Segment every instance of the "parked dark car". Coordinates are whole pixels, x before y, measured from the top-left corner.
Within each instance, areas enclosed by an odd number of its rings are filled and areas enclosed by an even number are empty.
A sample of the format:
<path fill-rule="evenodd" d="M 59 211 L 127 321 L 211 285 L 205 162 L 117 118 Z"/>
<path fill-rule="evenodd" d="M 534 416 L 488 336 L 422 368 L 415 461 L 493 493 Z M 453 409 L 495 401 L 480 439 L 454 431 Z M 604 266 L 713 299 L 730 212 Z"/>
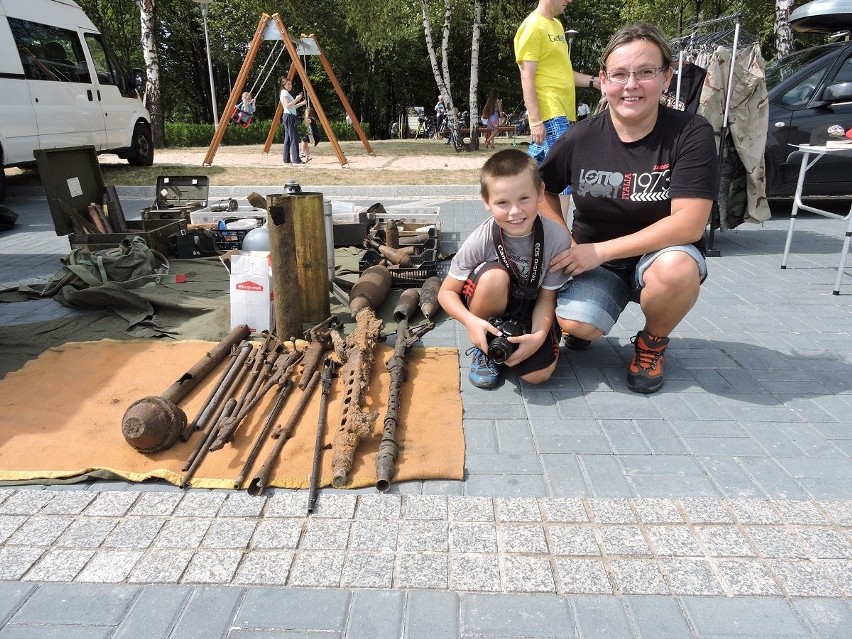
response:
<path fill-rule="evenodd" d="M 852 41 L 842 41 L 806 49 L 767 64 L 766 77 L 769 101 L 768 134 L 766 149 L 767 193 L 770 198 L 789 198 L 794 194 L 802 157 L 791 144 L 823 144 L 829 139 L 828 128 L 832 125 L 840 125 L 847 130 L 852 128 Z M 811 196 L 852 195 L 852 151 L 847 153 L 826 155 L 808 171 L 804 194 Z"/>

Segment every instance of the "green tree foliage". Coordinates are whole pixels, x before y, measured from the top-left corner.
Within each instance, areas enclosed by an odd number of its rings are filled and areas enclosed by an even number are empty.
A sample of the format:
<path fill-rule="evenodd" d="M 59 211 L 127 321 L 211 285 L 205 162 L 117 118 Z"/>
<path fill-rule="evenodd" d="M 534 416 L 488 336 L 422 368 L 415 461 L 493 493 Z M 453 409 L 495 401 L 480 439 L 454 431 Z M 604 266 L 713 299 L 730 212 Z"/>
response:
<path fill-rule="evenodd" d="M 386 136 L 390 125 L 411 105 L 425 106 L 430 113 L 438 95 L 427 57 L 420 0 L 317 0 L 271 4 L 266 0 L 242 0 L 238 3 L 213 0 L 209 6 L 208 21 L 217 105 L 221 114 L 263 12 L 278 11 L 290 35 L 315 34 L 353 110 L 378 138 Z M 639 19 L 660 25 L 671 38 L 688 31 L 691 23 L 738 11 L 743 13 L 743 29 L 761 41 L 765 59 L 774 55 L 772 32 L 774 0 L 625 0 L 574 1 L 559 18 L 565 27 L 579 32 L 572 43 L 573 68 L 584 73 L 597 72 L 599 53 L 611 35 L 622 25 Z M 189 0 L 169 0 L 156 3 L 165 120 L 209 125 L 213 120 L 202 18 L 198 4 Z M 537 3 L 533 0 L 487 0 L 483 17 L 478 90 L 480 106 L 493 86 L 504 99 L 504 109 L 514 115 L 523 108 L 518 71 L 514 60 L 513 38 L 519 24 Z M 133 0 L 78 0 L 127 68 L 143 66 L 139 38 L 139 13 Z M 461 110 L 467 109 L 473 0 L 452 0 L 453 12 L 447 55 L 455 102 Z M 276 112 L 280 79 L 286 74 L 291 62 L 285 51 L 265 81 L 280 45 L 261 75 L 261 69 L 273 48 L 273 42 L 265 40 L 247 77 L 246 89 L 254 87 L 257 100 L 257 127 Z M 317 57 L 306 58 L 308 74 L 327 115 L 334 122 L 344 119 L 344 110 Z M 438 56 L 442 56 L 440 36 L 445 0 L 430 0 L 429 6 Z M 593 105 L 600 94 L 580 87 L 578 96 Z M 796 34 L 797 47 L 808 40 L 803 34 Z"/>

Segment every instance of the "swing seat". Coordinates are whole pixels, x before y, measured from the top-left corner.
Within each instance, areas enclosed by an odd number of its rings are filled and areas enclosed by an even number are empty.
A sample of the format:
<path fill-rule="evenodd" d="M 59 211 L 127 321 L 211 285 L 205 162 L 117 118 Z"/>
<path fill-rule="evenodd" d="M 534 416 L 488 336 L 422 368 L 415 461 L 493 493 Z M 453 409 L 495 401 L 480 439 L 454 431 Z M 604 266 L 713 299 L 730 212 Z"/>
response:
<path fill-rule="evenodd" d="M 251 123 L 253 119 L 253 115 L 240 110 L 238 106 L 235 105 L 230 117 L 230 121 L 235 124 L 242 126 L 244 128 L 248 128 Z"/>

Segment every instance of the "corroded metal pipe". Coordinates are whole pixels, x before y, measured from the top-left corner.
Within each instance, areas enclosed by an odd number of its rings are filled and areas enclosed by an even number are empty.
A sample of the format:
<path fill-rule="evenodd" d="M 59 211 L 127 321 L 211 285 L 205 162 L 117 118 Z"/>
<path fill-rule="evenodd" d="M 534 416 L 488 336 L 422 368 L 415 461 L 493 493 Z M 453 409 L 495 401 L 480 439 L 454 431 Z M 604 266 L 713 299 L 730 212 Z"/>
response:
<path fill-rule="evenodd" d="M 286 197 L 293 215 L 296 244 L 296 253 L 297 269 L 303 318 L 303 322 L 313 324 L 319 323 L 330 316 L 330 282 L 329 278 L 324 209 L 322 193 L 306 192 L 290 188 Z"/>
<path fill-rule="evenodd" d="M 281 341 L 300 336 L 302 332 L 303 316 L 296 252 L 295 226 L 291 200 L 287 195 L 272 194 L 267 196 L 268 208 L 270 248 L 271 252 L 274 301 L 275 332 Z"/>

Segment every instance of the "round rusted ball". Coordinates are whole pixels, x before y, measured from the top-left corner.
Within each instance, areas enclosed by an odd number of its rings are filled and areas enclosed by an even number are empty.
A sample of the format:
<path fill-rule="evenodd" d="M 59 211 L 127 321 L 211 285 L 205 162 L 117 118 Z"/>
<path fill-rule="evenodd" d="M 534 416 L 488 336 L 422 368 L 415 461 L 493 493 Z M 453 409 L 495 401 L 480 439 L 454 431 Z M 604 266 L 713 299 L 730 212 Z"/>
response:
<path fill-rule="evenodd" d="M 168 449 L 176 442 L 181 432 L 186 428 L 187 422 L 185 413 L 173 403 L 160 397 L 152 396 L 135 401 L 126 411 L 122 421 L 122 432 L 125 439 L 133 448 L 143 453 L 153 453 Z"/>

